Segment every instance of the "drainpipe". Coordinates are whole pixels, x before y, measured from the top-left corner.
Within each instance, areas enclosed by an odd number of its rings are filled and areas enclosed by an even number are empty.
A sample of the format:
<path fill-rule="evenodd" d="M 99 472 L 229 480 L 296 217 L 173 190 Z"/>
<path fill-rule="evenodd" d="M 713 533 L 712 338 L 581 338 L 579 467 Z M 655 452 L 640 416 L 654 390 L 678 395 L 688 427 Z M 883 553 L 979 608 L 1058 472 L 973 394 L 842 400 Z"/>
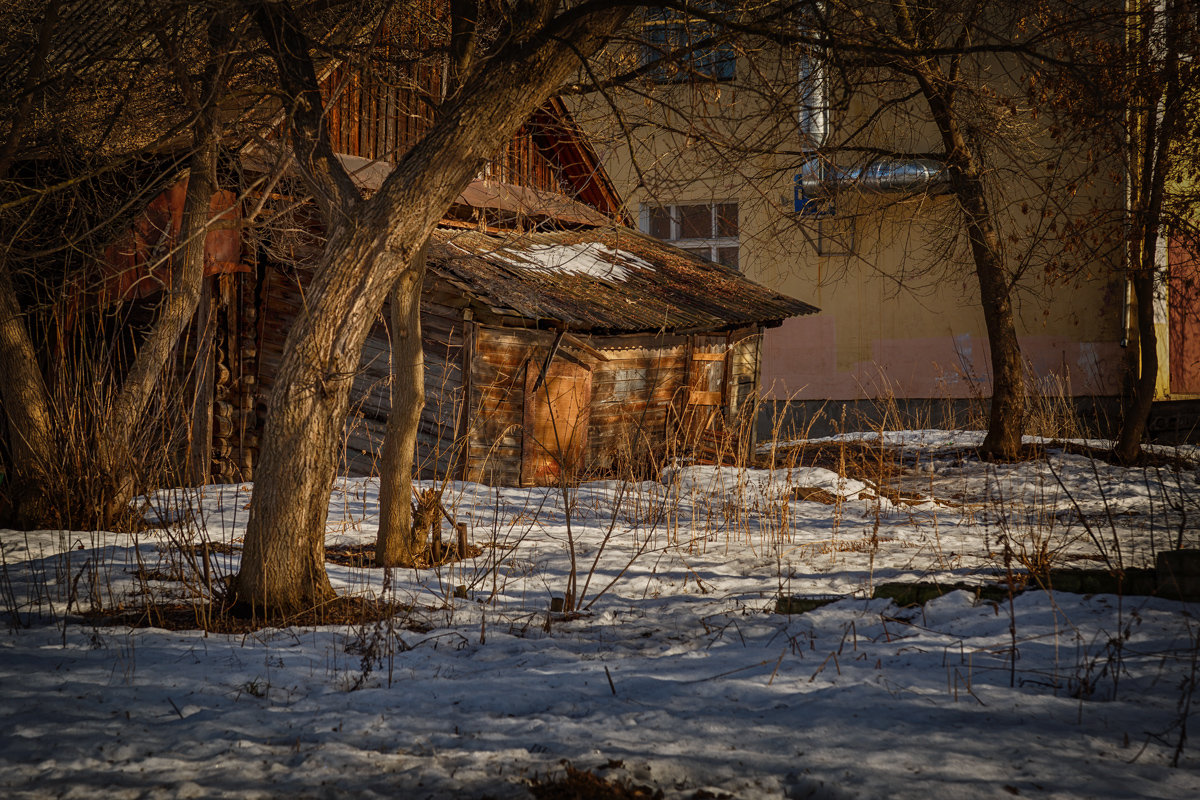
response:
<path fill-rule="evenodd" d="M 827 96 L 827 79 L 821 57 L 803 56 L 800 61 L 799 70 L 799 125 L 807 152 L 815 152 L 824 145 L 828 136 L 829 122 L 829 110 Z"/>

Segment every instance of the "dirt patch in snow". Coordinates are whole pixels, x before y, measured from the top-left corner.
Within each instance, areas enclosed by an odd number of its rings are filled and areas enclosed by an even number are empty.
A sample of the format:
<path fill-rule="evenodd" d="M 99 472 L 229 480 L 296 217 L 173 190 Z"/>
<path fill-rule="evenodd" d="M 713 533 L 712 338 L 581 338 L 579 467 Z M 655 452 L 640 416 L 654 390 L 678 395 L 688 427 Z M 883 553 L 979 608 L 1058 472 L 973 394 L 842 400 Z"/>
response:
<path fill-rule="evenodd" d="M 664 796 L 662 790 L 625 782 L 606 780 L 589 771 L 577 769 L 570 764 L 566 764 L 564 776 L 534 779 L 530 787 L 530 793 L 538 800 L 661 800 Z"/>

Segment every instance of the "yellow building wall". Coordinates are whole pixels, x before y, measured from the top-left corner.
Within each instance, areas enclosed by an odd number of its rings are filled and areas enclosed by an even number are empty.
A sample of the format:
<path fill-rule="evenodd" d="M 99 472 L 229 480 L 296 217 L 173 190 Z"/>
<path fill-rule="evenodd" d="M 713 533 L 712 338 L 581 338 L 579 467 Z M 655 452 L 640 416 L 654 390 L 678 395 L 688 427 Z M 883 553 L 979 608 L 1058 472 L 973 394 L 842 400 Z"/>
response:
<path fill-rule="evenodd" d="M 575 111 L 635 220 L 641 204 L 738 201 L 742 269 L 751 279 L 822 308 L 818 315 L 788 320 L 767 332 L 763 350 L 763 387 L 767 399 L 862 399 L 890 395 L 907 398 L 970 398 L 990 394 L 990 361 L 976 279 L 948 196 L 863 196 L 850 191 L 839 196 L 834 217 L 800 217 L 793 210 L 793 179 L 804 156 L 796 118 L 796 90 L 786 88 L 790 67 L 780 61 L 776 77 L 784 88 L 777 94 L 720 83 L 699 87 L 668 85 L 653 88 L 666 103 L 617 97 L 625 124 L 615 125 L 608 103 L 577 102 Z M 1034 379 L 1029 389 L 1076 395 L 1116 395 L 1121 391 L 1131 353 L 1123 346 L 1124 285 L 1112 256 L 1071 254 L 1072 237 L 1119 237 L 1120 173 L 1105 169 L 1061 197 L 1046 197 L 1039 187 L 1038 165 L 1018 164 L 996 212 L 1011 253 L 1031 263 L 1014 296 L 1021 344 Z M 931 149 L 931 132 L 917 114 L 896 113 L 889 124 L 905 147 Z M 1105 232 L 1072 230 L 1068 222 L 1074 209 L 1103 209 L 1110 221 Z M 1076 268 L 1069 278 L 1048 278 L 1044 266 L 1056 258 Z M 832 255 L 824 252 L 849 226 L 853 226 L 853 246 Z M 842 124 L 849 124 L 866 110 L 851 108 Z"/>

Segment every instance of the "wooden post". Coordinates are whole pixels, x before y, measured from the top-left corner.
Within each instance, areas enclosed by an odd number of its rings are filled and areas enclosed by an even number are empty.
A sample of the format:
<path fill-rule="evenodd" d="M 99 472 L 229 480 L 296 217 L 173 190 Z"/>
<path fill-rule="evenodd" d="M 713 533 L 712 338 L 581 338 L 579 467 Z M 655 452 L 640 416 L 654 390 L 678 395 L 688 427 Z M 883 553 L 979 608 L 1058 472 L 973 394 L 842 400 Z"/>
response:
<path fill-rule="evenodd" d="M 731 418 L 731 372 L 733 364 L 732 354 L 733 336 L 733 331 L 727 331 L 723 364 L 723 372 L 721 386 L 722 417 L 727 423 Z"/>
<path fill-rule="evenodd" d="M 462 439 L 462 446 L 460 468 L 460 480 L 465 481 L 469 480 L 470 470 L 471 420 L 472 373 L 474 360 L 476 328 L 470 308 L 463 311 L 463 342 L 461 368 L 462 396 L 458 434 Z"/>
<path fill-rule="evenodd" d="M 458 555 L 460 559 L 466 557 L 468 550 L 468 539 L 467 524 L 464 522 L 456 522 Z"/>
<path fill-rule="evenodd" d="M 213 332 L 211 323 L 213 318 L 213 298 L 211 288 L 212 278 L 204 277 L 202 281 L 202 291 L 195 318 L 196 344 L 196 362 L 193 369 L 193 392 L 191 415 L 191 445 L 187 468 L 188 482 L 195 486 L 207 485 L 210 478 L 212 450 L 212 409 L 214 398 Z"/>

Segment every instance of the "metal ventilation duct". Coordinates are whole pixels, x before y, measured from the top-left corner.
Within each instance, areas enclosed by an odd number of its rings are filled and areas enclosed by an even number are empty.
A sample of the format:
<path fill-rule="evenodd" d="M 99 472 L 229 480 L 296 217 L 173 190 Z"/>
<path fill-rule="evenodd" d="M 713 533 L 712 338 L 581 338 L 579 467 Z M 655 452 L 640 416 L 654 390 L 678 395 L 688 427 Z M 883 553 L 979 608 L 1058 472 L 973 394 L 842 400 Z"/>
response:
<path fill-rule="evenodd" d="M 861 167 L 839 168 L 818 158 L 811 158 L 802 164 L 800 173 L 797 177 L 798 188 L 805 197 L 814 198 L 825 196 L 837 190 L 848 189 L 878 193 L 925 192 L 942 193 L 949 190 L 949 177 L 943 164 L 933 159 L 907 159 L 887 158 L 879 159 Z"/>
<path fill-rule="evenodd" d="M 943 163 L 932 159 L 909 159 L 887 158 L 876 160 L 864 166 L 848 168 L 839 168 L 817 157 L 812 157 L 802 163 L 800 172 L 795 176 L 794 211 L 799 214 L 811 216 L 826 216 L 834 213 L 834 198 L 837 193 L 846 190 L 880 194 L 913 193 L 921 192 L 940 194 L 949 191 L 949 177 Z"/>

